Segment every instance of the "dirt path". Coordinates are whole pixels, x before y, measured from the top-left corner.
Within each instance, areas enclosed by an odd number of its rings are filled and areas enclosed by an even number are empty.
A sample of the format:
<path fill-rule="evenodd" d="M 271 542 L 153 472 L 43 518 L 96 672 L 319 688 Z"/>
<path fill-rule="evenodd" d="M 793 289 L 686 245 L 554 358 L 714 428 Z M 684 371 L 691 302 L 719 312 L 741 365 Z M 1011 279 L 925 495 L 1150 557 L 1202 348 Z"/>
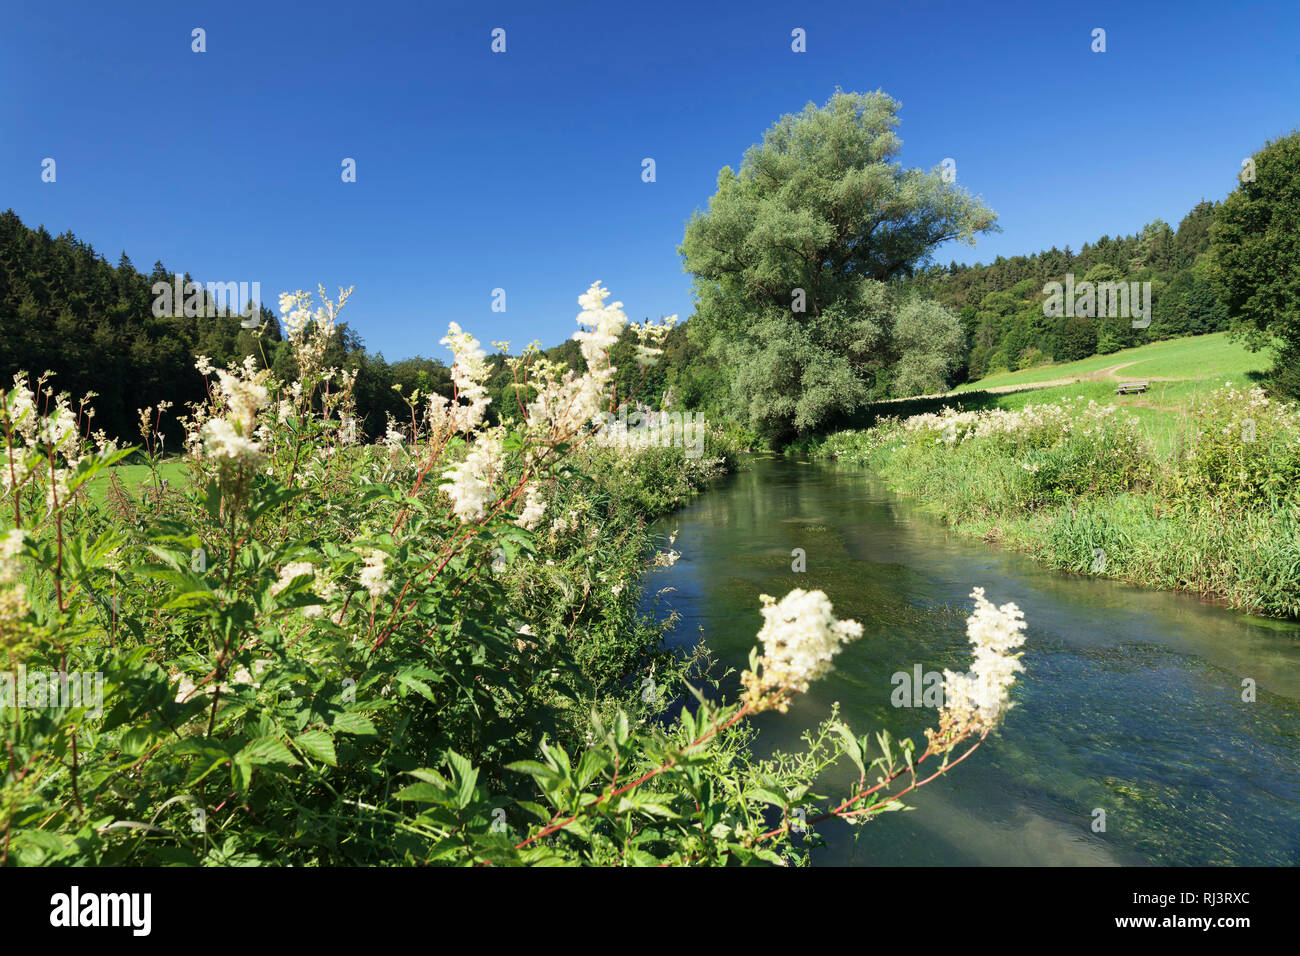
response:
<path fill-rule="evenodd" d="M 1117 372 L 1144 360 L 1135 360 L 1075 376 L 1044 381 L 996 386 L 978 390 L 991 394 L 1008 394 L 1021 391 L 1036 390 L 1072 385 L 1084 381 L 1096 381 L 1104 379 L 1120 380 Z M 950 391 L 951 392 L 884 400 L 879 404 L 885 404 L 925 399 L 934 399 L 956 397 L 972 394 L 972 392 Z M 1183 379 L 1168 377 L 1148 376 L 1146 381 L 1179 381 Z"/>

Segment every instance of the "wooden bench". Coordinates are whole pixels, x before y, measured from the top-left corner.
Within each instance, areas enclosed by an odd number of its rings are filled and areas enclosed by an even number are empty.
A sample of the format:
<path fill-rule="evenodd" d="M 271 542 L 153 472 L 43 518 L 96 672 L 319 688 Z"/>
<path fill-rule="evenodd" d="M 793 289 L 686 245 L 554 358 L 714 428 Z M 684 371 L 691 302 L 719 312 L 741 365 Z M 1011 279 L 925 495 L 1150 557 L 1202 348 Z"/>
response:
<path fill-rule="evenodd" d="M 1124 382 L 1118 385 L 1115 389 L 1115 393 L 1118 395 L 1140 393 L 1145 392 L 1149 387 L 1149 381 L 1137 381 L 1133 382 Z"/>

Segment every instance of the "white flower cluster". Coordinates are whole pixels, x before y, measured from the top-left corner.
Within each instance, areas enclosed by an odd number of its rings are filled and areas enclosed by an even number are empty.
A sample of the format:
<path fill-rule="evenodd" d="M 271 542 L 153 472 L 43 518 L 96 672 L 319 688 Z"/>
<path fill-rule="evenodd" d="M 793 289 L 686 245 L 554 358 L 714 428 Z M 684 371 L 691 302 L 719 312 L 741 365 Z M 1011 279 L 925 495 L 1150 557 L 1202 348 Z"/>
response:
<path fill-rule="evenodd" d="M 449 326 L 447 335 L 440 341 L 452 351 L 455 357 L 451 373 L 458 401 L 445 406 L 452 431 L 467 433 L 473 430 L 482 420 L 490 399 L 485 383 L 489 374 L 485 353 L 475 338 L 462 330 L 458 323 L 452 322 Z M 429 410 L 435 411 L 432 402 Z"/>
<path fill-rule="evenodd" d="M 201 441 L 204 455 L 218 464 L 224 480 L 229 478 L 243 467 L 255 468 L 261 459 L 262 447 L 254 438 L 256 413 L 269 403 L 269 395 L 264 383 L 269 376 L 269 370 L 257 370 L 255 358 L 249 355 L 241 366 L 232 365 L 228 370 L 214 369 L 207 358 L 200 356 L 195 367 L 205 375 L 216 374 L 219 386 L 213 397 L 224 417 L 212 417 L 202 423 L 197 434 Z"/>
<path fill-rule="evenodd" d="M 545 451 L 582 433 L 601 411 L 615 369 L 608 364 L 608 351 L 628 323 L 620 302 L 605 304 L 609 294 L 597 281 L 578 299 L 584 310 L 577 320 L 582 328 L 574 335 L 589 368 L 582 375 L 542 358 L 527 366 L 532 379 L 519 382 L 521 388 L 536 392 L 525 408 L 528 435 L 536 442 L 524 458 L 528 469 L 545 462 Z M 486 382 L 490 369 L 478 341 L 452 322 L 443 341 L 456 355 L 452 375 L 458 396 L 454 403 L 436 396 L 429 399 L 429 415 L 436 433 L 442 415 L 448 428 L 472 437 L 466 459 L 444 470 L 440 487 L 452 501 L 454 513 L 463 524 L 483 519 L 495 497 L 495 486 L 503 469 L 503 429 L 480 430 L 489 399 Z M 546 505 L 535 487 L 526 491 L 523 508 L 515 522 L 524 528 L 537 527 Z M 511 366 L 517 372 L 524 367 L 522 359 L 512 359 Z"/>
<path fill-rule="evenodd" d="M 325 353 L 335 332 L 337 315 L 345 305 L 354 288 L 340 289 L 337 303 L 330 301 L 322 286 L 317 286 L 322 303 L 320 307 L 312 310 L 312 294 L 301 290 L 280 294 L 280 308 L 287 334 L 287 339 L 296 361 L 300 381 L 312 381 L 321 370 Z"/>
<path fill-rule="evenodd" d="M 1023 613 L 1013 602 L 997 607 L 987 600 L 983 588 L 975 588 L 971 595 L 975 602 L 975 611 L 967 620 L 968 639 L 975 649 L 972 669 L 964 675 L 944 670 L 944 709 L 941 718 L 941 730 L 950 740 L 970 732 L 983 733 L 994 728 L 1010 706 L 1009 693 L 1018 673 L 1024 670 L 1017 649 L 1023 645 L 1025 624 Z"/>
<path fill-rule="evenodd" d="M 946 406 L 939 412 L 912 416 L 902 422 L 902 430 L 907 433 L 937 432 L 935 443 L 959 444 L 968 440 L 993 436 L 1038 437 L 1041 444 L 1049 444 L 1069 433 L 1073 426 L 1075 409 L 1068 398 L 1059 403 L 1036 405 L 1028 404 L 1016 412 L 999 408 L 960 412 Z"/>
<path fill-rule="evenodd" d="M 381 597 L 391 589 L 391 582 L 386 576 L 386 568 L 387 554 L 377 549 L 370 549 L 365 558 L 364 566 L 359 574 L 359 584 L 374 598 Z"/>
<path fill-rule="evenodd" d="M 635 359 L 639 368 L 645 370 L 655 365 L 663 353 L 662 345 L 669 333 L 678 321 L 678 316 L 674 314 L 663 319 L 661 323 L 655 324 L 648 321 L 641 323 L 635 323 L 630 326 L 637 338 L 638 343 L 636 348 Z"/>
<path fill-rule="evenodd" d="M 556 364 L 538 360 L 533 366 L 536 377 L 530 384 L 538 393 L 527 405 L 527 418 L 530 430 L 552 441 L 564 440 L 580 431 L 600 414 L 608 396 L 608 385 L 616 370 L 608 363 L 608 352 L 628 323 L 620 302 L 604 303 L 610 294 L 597 280 L 579 299 L 584 311 L 576 318 L 581 328 L 573 336 L 580 344 L 580 350 L 587 364 L 587 371 L 581 376 Z"/>
<path fill-rule="evenodd" d="M 52 397 L 45 393 L 42 399 L 27 385 L 28 373 L 21 371 L 13 376 L 14 388 L 8 392 L 0 391 L 0 424 L 0 433 L 8 429 L 18 441 L 6 445 L 5 457 L 0 460 L 0 490 L 7 496 L 43 469 L 40 463 L 29 469 L 30 452 L 48 446 L 56 452 L 56 464 L 50 470 L 44 485 L 47 507 L 51 513 L 66 506 L 69 499 L 67 481 L 84 457 L 87 444 L 82 438 L 79 413 L 72 408 L 65 392 Z M 101 430 L 93 435 L 100 456 L 107 456 L 115 450 L 115 443 L 109 441 Z M 91 391 L 81 403 L 80 411 L 88 422 L 94 413 L 85 403 L 96 394 Z M 38 392 L 52 373 L 47 373 L 37 383 Z M 37 406 L 44 401 L 47 410 L 43 415 Z"/>
<path fill-rule="evenodd" d="M 275 597 L 297 578 L 301 576 L 315 576 L 315 568 L 310 562 L 291 562 L 282 569 L 278 581 L 270 588 L 270 594 Z"/>
<path fill-rule="evenodd" d="M 534 530 L 545 513 L 546 502 L 541 493 L 539 483 L 531 482 L 525 490 L 525 503 L 524 508 L 515 523 L 519 526 L 528 530 Z"/>
<path fill-rule="evenodd" d="M 835 619 L 831 602 L 823 592 L 794 589 L 778 602 L 769 595 L 762 595 L 764 624 L 757 635 L 763 649 L 753 670 L 745 670 L 741 679 L 748 692 L 747 702 L 758 709 L 774 707 L 784 713 L 789 708 L 789 694 L 806 692 L 811 682 L 828 673 L 833 659 L 844 645 L 861 636 L 863 629 L 857 621 Z"/>
<path fill-rule="evenodd" d="M 1271 402 L 1262 388 L 1253 387 L 1246 391 L 1239 391 L 1230 381 L 1212 392 L 1206 403 L 1206 416 L 1223 437 L 1236 436 L 1237 440 L 1248 443 L 1262 442 L 1262 436 L 1269 436 L 1287 445 L 1300 444 L 1300 409 L 1293 403 Z"/>
<path fill-rule="evenodd" d="M 447 493 L 453 504 L 454 513 L 462 523 L 480 520 L 485 516 L 487 505 L 492 496 L 492 487 L 501 451 L 501 438 L 495 430 L 481 435 L 473 444 L 464 460 L 446 470 L 443 475 L 446 480 L 440 487 Z"/>
<path fill-rule="evenodd" d="M 1102 405 L 1080 396 L 1049 404 L 1028 404 L 1016 411 L 997 408 L 974 411 L 959 411 L 947 406 L 937 413 L 921 414 L 878 428 L 877 444 L 898 437 L 933 437 L 933 443 L 955 445 L 976 439 L 995 439 L 1015 448 L 1050 448 L 1074 434 L 1097 436 L 1104 435 L 1124 442 L 1138 451 L 1143 439 L 1139 419 L 1114 405 Z"/>
<path fill-rule="evenodd" d="M 572 337 L 580 343 L 580 350 L 590 370 L 601 370 L 606 364 L 609 350 L 617 341 L 628 320 L 622 309 L 622 302 L 604 303 L 611 293 L 597 280 L 578 300 L 584 311 L 575 320 L 583 327 Z"/>
<path fill-rule="evenodd" d="M 244 667 L 240 667 L 229 675 L 230 684 L 224 683 L 219 685 L 220 694 L 225 695 L 230 694 L 232 686 L 246 686 L 259 687 L 260 685 L 254 674 Z M 177 684 L 177 691 L 174 698 L 176 703 L 185 703 L 199 688 L 187 674 L 181 674 Z M 270 665 L 270 661 L 264 660 L 254 661 L 253 669 L 259 677 Z M 203 692 L 205 696 L 213 693 L 213 685 L 208 685 Z"/>

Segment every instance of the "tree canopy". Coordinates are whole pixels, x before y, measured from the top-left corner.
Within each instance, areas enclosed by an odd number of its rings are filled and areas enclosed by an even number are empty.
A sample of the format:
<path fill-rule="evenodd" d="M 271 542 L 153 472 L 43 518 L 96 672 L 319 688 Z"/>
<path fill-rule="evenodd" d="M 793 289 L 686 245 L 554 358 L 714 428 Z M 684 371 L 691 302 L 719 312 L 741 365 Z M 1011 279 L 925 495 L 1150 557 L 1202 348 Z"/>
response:
<path fill-rule="evenodd" d="M 1244 333 L 1249 343 L 1260 348 L 1278 339 L 1280 346 L 1271 378 L 1281 392 L 1300 398 L 1300 130 L 1268 143 L 1249 160 L 1237 187 L 1228 195 L 1212 228 L 1209 273 L 1236 331 Z"/>
<path fill-rule="evenodd" d="M 691 325 L 726 369 L 734 405 L 754 427 L 779 440 L 816 427 L 835 414 L 853 410 L 887 387 L 887 370 L 897 358 L 892 347 L 893 304 L 882 283 L 910 272 L 927 261 L 936 247 L 953 239 L 973 243 L 976 235 L 994 228 L 995 214 L 939 170 L 906 169 L 896 160 L 902 144 L 897 134 L 899 104 L 881 91 L 863 94 L 837 91 L 822 108 L 810 103 L 800 113 L 784 116 L 744 156 L 739 172 L 724 166 L 706 211 L 697 211 L 688 224 L 680 251 L 686 271 L 695 276 L 696 313 Z"/>

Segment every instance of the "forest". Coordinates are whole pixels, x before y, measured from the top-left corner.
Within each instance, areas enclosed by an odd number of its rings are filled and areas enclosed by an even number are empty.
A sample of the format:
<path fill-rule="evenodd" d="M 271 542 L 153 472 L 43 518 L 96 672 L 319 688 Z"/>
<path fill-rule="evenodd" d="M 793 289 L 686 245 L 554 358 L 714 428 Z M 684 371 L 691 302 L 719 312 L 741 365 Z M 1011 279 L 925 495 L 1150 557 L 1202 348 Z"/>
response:
<path fill-rule="evenodd" d="M 973 266 L 918 264 L 890 280 L 893 297 L 923 296 L 959 316 L 961 336 L 950 359 L 940 363 L 942 374 L 892 381 L 882 374 L 866 393 L 873 400 L 939 390 L 994 373 L 1110 353 L 1146 342 L 1228 329 L 1229 315 L 1206 272 L 1211 227 L 1222 203 L 1200 202 L 1174 229 L 1157 220 L 1131 236 L 1103 237 L 1073 253 L 1068 246 Z M 249 358 L 283 376 L 293 373 L 293 359 L 275 311 L 261 304 L 261 329 L 249 330 L 238 315 L 154 317 L 152 284 L 171 281 L 172 270 L 157 261 L 148 275 L 137 271 L 124 251 L 115 265 L 69 232 L 54 238 L 42 227 L 29 228 L 10 210 L 0 215 L 0 374 L 8 382 L 18 370 L 50 370 L 59 390 L 98 393 L 96 426 L 123 442 L 138 434 L 138 410 L 166 401 L 182 408 L 205 397 L 204 384 L 193 363 L 202 354 L 219 366 Z M 655 409 L 668 403 L 708 411 L 732 410 L 720 366 L 687 319 L 668 332 L 661 364 L 643 370 L 632 360 L 636 343 L 629 329 L 612 351 L 620 371 L 616 389 Z M 329 347 L 331 364 L 357 372 L 358 413 L 367 435 L 383 435 L 390 416 L 399 417 L 406 407 L 394 390 L 451 393 L 450 370 L 443 360 L 418 356 L 391 361 L 367 349 L 359 329 L 342 321 Z M 1071 273 L 1084 281 L 1151 281 L 1155 309 L 1149 328 L 1136 329 L 1124 318 L 1067 317 L 1053 321 L 1043 316 L 1044 286 Z M 503 354 L 490 354 L 493 410 L 507 408 L 512 382 Z M 544 349 L 546 355 L 582 373 L 586 366 L 571 341 Z M 174 425 L 163 432 L 176 440 Z"/>

